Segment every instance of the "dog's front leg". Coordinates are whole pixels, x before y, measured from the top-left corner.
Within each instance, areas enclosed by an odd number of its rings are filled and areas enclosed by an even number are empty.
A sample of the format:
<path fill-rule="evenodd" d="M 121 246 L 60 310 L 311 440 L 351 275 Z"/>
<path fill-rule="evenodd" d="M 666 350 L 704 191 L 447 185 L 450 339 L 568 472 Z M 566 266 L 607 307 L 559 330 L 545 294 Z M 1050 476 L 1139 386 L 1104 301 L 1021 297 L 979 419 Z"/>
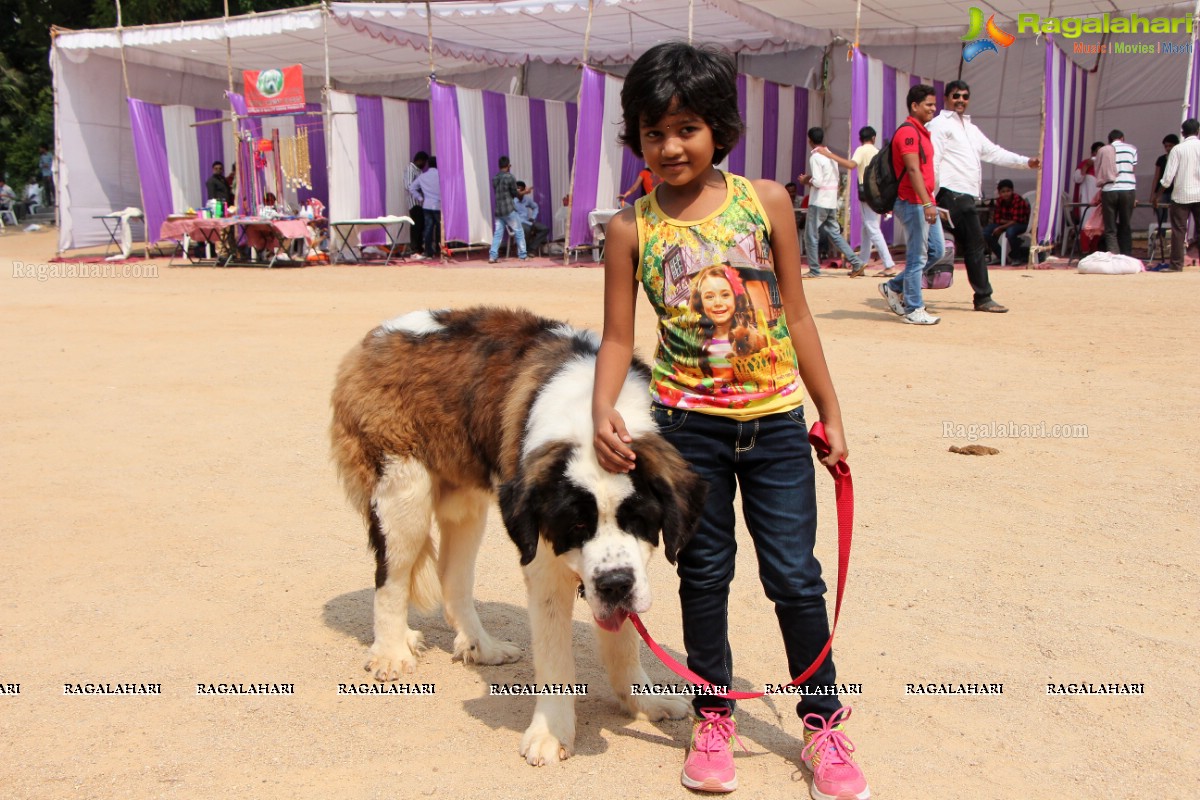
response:
<path fill-rule="evenodd" d="M 640 662 L 639 638 L 631 622 L 626 622 L 615 634 L 595 626 L 601 658 L 607 670 L 611 686 L 623 708 L 634 717 L 657 721 L 665 719 L 681 719 L 689 714 L 691 707 L 689 699 L 684 697 L 647 694 L 633 695 L 632 685 L 645 686 L 650 682 Z"/>
<path fill-rule="evenodd" d="M 538 545 L 537 555 L 524 569 L 528 596 L 535 680 L 540 689 L 549 686 L 574 686 L 575 666 L 572 645 L 572 609 L 575 596 L 576 582 L 574 576 L 560 564 L 549 546 L 543 542 Z M 537 699 L 532 721 L 522 737 L 520 752 L 530 765 L 539 766 L 568 758 L 573 752 L 575 729 L 575 712 L 573 696 L 540 694 Z"/>

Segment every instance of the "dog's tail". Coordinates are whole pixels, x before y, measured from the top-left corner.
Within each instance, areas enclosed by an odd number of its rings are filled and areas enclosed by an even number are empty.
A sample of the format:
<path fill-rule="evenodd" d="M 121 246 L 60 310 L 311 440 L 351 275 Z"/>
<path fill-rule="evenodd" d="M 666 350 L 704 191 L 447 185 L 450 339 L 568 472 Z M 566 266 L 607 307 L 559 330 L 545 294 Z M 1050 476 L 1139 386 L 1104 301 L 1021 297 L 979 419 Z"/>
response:
<path fill-rule="evenodd" d="M 437 551 L 431 535 L 423 543 L 412 569 L 409 590 L 409 601 L 411 606 L 422 613 L 427 613 L 437 609 L 441 602 L 440 584 L 437 572 Z"/>
<path fill-rule="evenodd" d="M 372 495 L 379 476 L 380 466 L 377 456 L 368 452 L 365 441 L 359 431 L 352 428 L 336 407 L 330 433 L 332 456 L 337 468 L 339 478 L 351 504 L 362 516 L 365 521 L 370 522 L 371 504 Z"/>

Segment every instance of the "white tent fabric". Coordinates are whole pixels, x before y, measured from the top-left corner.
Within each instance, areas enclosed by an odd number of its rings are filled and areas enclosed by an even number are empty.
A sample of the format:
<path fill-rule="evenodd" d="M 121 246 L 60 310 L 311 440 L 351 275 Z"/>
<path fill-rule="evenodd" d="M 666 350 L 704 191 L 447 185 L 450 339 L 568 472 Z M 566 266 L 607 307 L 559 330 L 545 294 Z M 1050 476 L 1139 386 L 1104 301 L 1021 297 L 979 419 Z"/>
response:
<path fill-rule="evenodd" d="M 331 114 L 331 134 L 328 155 L 330 167 L 329 206 L 331 217 L 340 220 L 352 220 L 360 217 L 360 197 L 358 177 L 359 169 L 359 139 L 355 95 L 339 92 L 330 92 L 329 103 Z M 342 242 L 335 242 L 334 247 L 338 246 Z"/>
<path fill-rule="evenodd" d="M 300 63 L 311 95 L 324 84 L 326 42 L 333 88 L 364 94 L 428 98 L 428 23 L 424 3 L 334 3 L 330 5 L 212 20 L 116 30 L 55 31 L 51 57 L 57 102 L 56 141 L 60 186 L 60 249 L 97 244 L 106 236 L 95 216 L 140 203 L 120 63 L 122 39 L 132 97 L 159 105 L 225 108 L 227 47 L 236 70 Z M 821 3 L 816 0 L 694 0 L 693 37 L 739 53 L 739 71 L 758 77 L 826 91 L 824 106 L 810 109 L 810 124 L 825 124 L 832 144 L 849 143 L 849 69 L 842 46 L 857 39 L 870 54 L 905 71 L 950 80 L 960 75 L 972 84 L 972 114 L 977 124 L 1005 148 L 1028 154 L 1038 152 L 1043 52 L 1033 34 L 1019 32 L 1012 20 L 1029 10 L 1024 0 L 996 0 L 987 6 L 1018 39 L 1010 46 L 963 64 L 960 40 L 967 27 L 966 7 L 907 0 L 865 6 L 856 38 L 855 3 Z M 589 0 L 519 0 L 459 2 L 433 2 L 433 69 L 459 86 L 573 101 L 579 84 L 567 66 L 582 59 Z M 1101 139 L 1114 126 L 1142 148 L 1138 196 L 1147 197 L 1159 140 L 1177 129 L 1188 58 L 1071 55 L 1083 67 L 1094 70 L 1095 109 L 1085 126 L 1087 140 Z M 593 0 L 588 62 L 618 70 L 657 41 L 687 36 L 689 0 Z M 1191 17 L 1192 3 L 1149 5 L 1139 0 L 1060 0 L 1052 9 L 1056 17 L 1094 14 Z M 1162 35 L 1122 35 L 1123 41 L 1158 40 Z M 822 81 L 821 51 L 828 54 L 828 83 Z M 1023 178 L 1032 189 L 1033 175 L 1013 174 L 1020 191 Z M 1094 44 L 1099 38 L 1087 34 L 1073 41 Z M 985 185 L 993 185 L 998 175 L 985 172 Z"/>

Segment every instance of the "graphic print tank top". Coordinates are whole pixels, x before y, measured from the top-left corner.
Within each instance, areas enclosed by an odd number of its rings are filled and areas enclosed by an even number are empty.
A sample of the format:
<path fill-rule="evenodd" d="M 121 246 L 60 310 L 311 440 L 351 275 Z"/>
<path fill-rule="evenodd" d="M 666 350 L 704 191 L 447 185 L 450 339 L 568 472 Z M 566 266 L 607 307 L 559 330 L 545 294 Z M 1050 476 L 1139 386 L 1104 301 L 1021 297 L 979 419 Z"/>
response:
<path fill-rule="evenodd" d="M 668 217 L 657 204 L 656 193 L 639 199 L 635 205 L 640 252 L 637 275 L 658 315 L 658 339 L 651 379 L 653 401 L 673 408 L 690 409 L 747 420 L 795 408 L 804 402 L 796 354 L 790 337 L 773 266 L 767 216 L 749 180 L 724 172 L 727 190 L 726 201 L 706 219 L 685 222 Z"/>

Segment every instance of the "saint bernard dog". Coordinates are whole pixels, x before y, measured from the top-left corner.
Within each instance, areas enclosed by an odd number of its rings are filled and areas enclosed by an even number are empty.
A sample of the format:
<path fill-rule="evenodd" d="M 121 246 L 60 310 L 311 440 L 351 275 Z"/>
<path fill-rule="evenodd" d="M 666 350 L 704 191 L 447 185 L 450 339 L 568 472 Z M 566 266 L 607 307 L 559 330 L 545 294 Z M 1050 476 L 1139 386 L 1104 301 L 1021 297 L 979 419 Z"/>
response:
<path fill-rule="evenodd" d="M 477 615 L 473 595 L 475 564 L 490 501 L 497 495 L 504 524 L 519 552 L 527 588 L 536 684 L 573 684 L 572 610 L 577 594 L 583 595 L 595 620 L 601 658 L 620 703 L 628 712 L 654 720 L 683 718 L 691 710 L 687 698 L 632 695 L 632 686 L 649 682 L 641 666 L 636 631 L 624 622 L 629 612 L 643 613 L 652 603 L 646 568 L 661 535 L 666 556 L 672 563 L 696 527 L 706 485 L 657 432 L 650 413 L 647 366 L 638 360 L 631 367 L 617 404 L 633 440 L 637 467 L 628 474 L 610 474 L 600 466 L 594 453 L 591 402 L 598 336 L 524 311 L 481 307 L 473 309 L 413 312 L 376 327 L 342 360 L 333 394 L 332 451 L 347 495 L 364 518 L 375 557 L 374 638 L 366 668 L 378 681 L 393 681 L 415 670 L 422 636 L 408 627 L 408 606 L 429 609 L 442 599 L 446 621 L 456 630 L 453 657 L 466 663 L 503 664 L 519 658 L 519 647 L 489 636 Z M 541 694 L 519 752 L 534 766 L 567 758 L 574 750 L 575 716 L 572 696 Z M 435 518 L 441 535 L 436 547 L 430 526 Z"/>

